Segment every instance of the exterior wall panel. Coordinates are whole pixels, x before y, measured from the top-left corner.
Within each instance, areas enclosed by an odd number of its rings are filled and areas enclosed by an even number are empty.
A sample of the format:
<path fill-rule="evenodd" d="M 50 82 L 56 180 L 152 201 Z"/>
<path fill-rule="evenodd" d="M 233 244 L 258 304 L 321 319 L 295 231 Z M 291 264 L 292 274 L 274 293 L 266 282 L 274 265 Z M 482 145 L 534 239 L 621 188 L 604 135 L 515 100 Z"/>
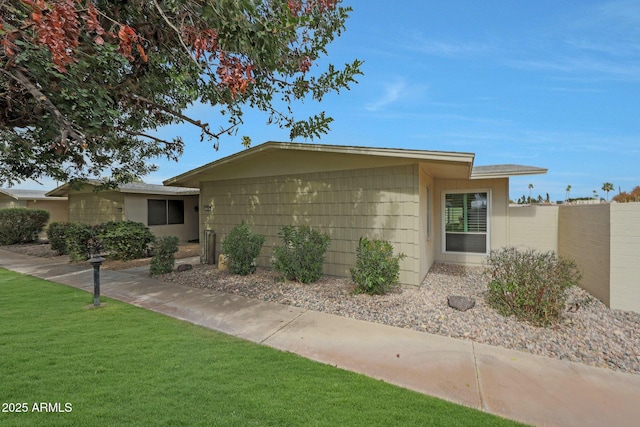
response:
<path fill-rule="evenodd" d="M 562 206 L 559 210 L 559 222 L 558 251 L 559 255 L 574 260 L 582 272 L 582 279 L 581 286 L 610 307 L 610 274 L 611 270 L 610 259 L 610 204 L 600 204 L 598 205 L 580 205 Z"/>
<path fill-rule="evenodd" d="M 559 206 L 544 206 L 528 205 L 520 206 L 509 206 L 509 246 L 521 248 L 529 248 L 544 252 L 551 251 L 558 252 L 558 224 Z"/>
<path fill-rule="evenodd" d="M 396 253 L 403 252 L 408 256 L 401 262 L 400 282 L 405 284 L 418 285 L 420 279 L 418 164 L 396 166 L 290 175 L 202 182 L 200 192 L 201 197 L 200 218 L 201 242 L 204 238 L 204 230 L 213 229 L 217 235 L 215 252 L 220 253 L 222 241 L 234 226 L 244 221 L 251 226 L 254 232 L 265 235 L 266 239 L 258 264 L 262 266 L 270 266 L 273 247 L 280 244 L 279 231 L 283 225 L 306 225 L 328 233 L 332 240 L 327 255 L 324 274 L 347 277 L 355 263 L 355 252 L 360 236 L 389 240 Z"/>
<path fill-rule="evenodd" d="M 125 215 L 124 194 L 112 191 L 102 191 L 98 193 L 91 190 L 83 190 L 85 191 L 70 192 L 68 197 L 69 209 L 69 221 L 94 225 L 110 221 L 121 221 L 125 220 Z"/>
<path fill-rule="evenodd" d="M 630 310 L 640 312 L 640 203 L 626 203 L 622 204 L 611 204 L 611 249 L 610 274 L 611 286 L 610 307 L 615 309 Z"/>

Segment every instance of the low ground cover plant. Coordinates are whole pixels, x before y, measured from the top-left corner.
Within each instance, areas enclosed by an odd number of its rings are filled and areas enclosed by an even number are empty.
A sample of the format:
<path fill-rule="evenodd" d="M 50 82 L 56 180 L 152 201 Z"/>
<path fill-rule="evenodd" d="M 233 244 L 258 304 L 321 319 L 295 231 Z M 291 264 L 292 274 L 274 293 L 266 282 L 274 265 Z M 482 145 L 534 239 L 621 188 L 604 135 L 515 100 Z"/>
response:
<path fill-rule="evenodd" d="M 245 275 L 256 272 L 256 265 L 255 260 L 259 255 L 265 240 L 263 235 L 253 233 L 248 225 L 243 222 L 234 227 L 222 242 L 222 250 L 229 258 L 229 271 L 234 274 Z"/>
<path fill-rule="evenodd" d="M 0 245 L 10 245 L 34 241 L 40 232 L 42 232 L 50 217 L 49 211 L 38 209 L 12 208 L 0 209 Z"/>
<path fill-rule="evenodd" d="M 279 234 L 282 240 L 282 245 L 274 247 L 274 256 L 272 262 L 273 268 L 288 280 L 294 280 L 303 283 L 309 283 L 317 281 L 322 275 L 326 252 L 330 243 L 330 238 L 328 234 L 312 229 L 308 226 L 297 226 L 289 225 L 282 227 Z"/>
<path fill-rule="evenodd" d="M 486 263 L 484 273 L 489 277 L 487 303 L 504 316 L 514 315 L 517 319 L 525 321 L 538 326 L 549 326 L 557 323 L 566 307 L 567 299 L 566 292 L 571 286 L 578 285 L 581 275 L 575 263 L 571 260 L 557 256 L 553 251 L 547 252 L 541 252 L 529 249 L 523 251 L 513 247 L 508 247 L 491 251 Z"/>
<path fill-rule="evenodd" d="M 357 284 L 356 292 L 374 295 L 383 295 L 398 284 L 400 268 L 399 263 L 406 256 L 403 254 L 393 255 L 393 247 L 388 241 L 375 239 L 371 240 L 365 237 L 361 237 L 356 252 L 356 266 L 350 270 L 353 281 Z"/>
<path fill-rule="evenodd" d="M 154 247 L 154 254 L 150 266 L 150 274 L 154 275 L 170 273 L 172 271 L 175 264 L 175 253 L 178 252 L 178 247 L 179 239 L 174 236 L 164 236 L 156 239 Z"/>

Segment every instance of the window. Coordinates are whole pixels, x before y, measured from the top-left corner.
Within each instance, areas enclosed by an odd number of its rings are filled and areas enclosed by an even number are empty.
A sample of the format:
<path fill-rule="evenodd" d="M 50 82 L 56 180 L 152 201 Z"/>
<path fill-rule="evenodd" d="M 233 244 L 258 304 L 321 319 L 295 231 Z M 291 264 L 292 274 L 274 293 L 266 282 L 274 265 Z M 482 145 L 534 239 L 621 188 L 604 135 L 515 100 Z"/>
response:
<path fill-rule="evenodd" d="M 461 193 L 446 193 L 444 207 L 445 252 L 487 253 L 488 219 L 488 192 Z"/>
<path fill-rule="evenodd" d="M 148 199 L 148 226 L 156 225 L 177 224 L 184 224 L 184 200 L 162 200 Z"/>

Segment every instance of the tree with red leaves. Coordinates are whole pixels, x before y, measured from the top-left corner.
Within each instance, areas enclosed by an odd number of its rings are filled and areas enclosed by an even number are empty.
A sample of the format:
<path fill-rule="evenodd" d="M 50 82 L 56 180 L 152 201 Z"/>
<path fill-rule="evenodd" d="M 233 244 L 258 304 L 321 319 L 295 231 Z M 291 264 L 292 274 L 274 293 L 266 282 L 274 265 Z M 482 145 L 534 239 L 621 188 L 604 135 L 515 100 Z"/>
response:
<path fill-rule="evenodd" d="M 341 0 L 140 0 L 118 1 L 84 0 L 1 0 L 0 7 L 0 184 L 12 184 L 28 179 L 53 178 L 59 181 L 94 178 L 109 170 L 113 184 L 129 181 L 155 170 L 152 160 L 160 156 L 178 160 L 185 144 L 179 136 L 169 141 L 153 136 L 150 131 L 166 125 L 187 122 L 201 129 L 201 140 L 212 139 L 217 150 L 220 136 L 234 133 L 242 122 L 243 108 L 256 108 L 266 113 L 268 122 L 290 130 L 290 137 L 315 138 L 328 131 L 332 119 L 323 112 L 301 120 L 294 116 L 291 105 L 308 97 L 320 102 L 325 94 L 350 88 L 359 72 L 361 61 L 356 60 L 340 69 L 330 65 L 323 71 L 313 67 L 327 52 L 327 46 L 344 30 L 350 9 L 340 6 Z M 207 104 L 228 117 L 228 123 L 214 130 L 209 125 L 186 115 L 185 110 L 195 102 Z"/>

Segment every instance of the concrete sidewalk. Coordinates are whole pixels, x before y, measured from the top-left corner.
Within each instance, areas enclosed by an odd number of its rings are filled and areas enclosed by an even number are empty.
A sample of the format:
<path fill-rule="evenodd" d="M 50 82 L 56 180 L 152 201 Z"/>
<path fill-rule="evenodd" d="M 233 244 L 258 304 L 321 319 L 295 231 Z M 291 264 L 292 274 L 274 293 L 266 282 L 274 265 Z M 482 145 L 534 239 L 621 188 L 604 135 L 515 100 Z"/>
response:
<path fill-rule="evenodd" d="M 575 363 L 546 358 L 477 343 L 383 325 L 201 289 L 187 288 L 146 277 L 144 268 L 124 271 L 101 270 L 101 295 L 116 299 L 248 340 L 356 372 L 423 393 L 501 416 L 533 425 L 564 426 L 635 426 L 640 423 L 640 375 L 625 374 Z M 93 271 L 89 265 L 70 264 L 58 259 L 36 258 L 0 249 L 0 267 L 93 292 Z"/>

